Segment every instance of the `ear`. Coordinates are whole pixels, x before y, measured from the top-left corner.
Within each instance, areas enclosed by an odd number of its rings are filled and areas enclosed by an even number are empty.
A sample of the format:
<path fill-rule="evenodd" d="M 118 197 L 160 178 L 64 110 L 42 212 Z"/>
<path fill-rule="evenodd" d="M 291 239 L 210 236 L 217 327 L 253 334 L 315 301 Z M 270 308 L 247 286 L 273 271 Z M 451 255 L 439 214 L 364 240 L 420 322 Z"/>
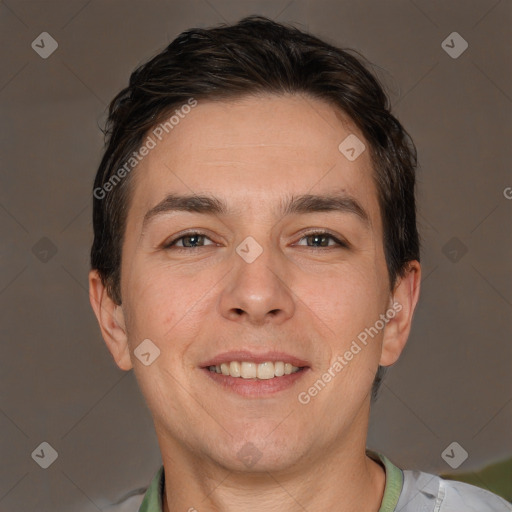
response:
<path fill-rule="evenodd" d="M 389 320 L 384 330 L 380 363 L 381 366 L 389 366 L 393 364 L 397 361 L 405 346 L 411 329 L 413 314 L 419 298 L 421 277 L 421 267 L 418 261 L 415 260 L 410 262 L 407 272 L 403 278 L 400 278 L 394 289 L 393 293 L 390 299 L 388 311 L 392 310 L 395 312 L 395 316 Z"/>
<path fill-rule="evenodd" d="M 90 302 L 100 326 L 103 338 L 118 367 L 123 370 L 130 370 L 133 366 L 131 361 L 123 311 L 122 307 L 114 302 L 109 295 L 97 271 L 92 269 L 89 273 L 89 294 Z"/>

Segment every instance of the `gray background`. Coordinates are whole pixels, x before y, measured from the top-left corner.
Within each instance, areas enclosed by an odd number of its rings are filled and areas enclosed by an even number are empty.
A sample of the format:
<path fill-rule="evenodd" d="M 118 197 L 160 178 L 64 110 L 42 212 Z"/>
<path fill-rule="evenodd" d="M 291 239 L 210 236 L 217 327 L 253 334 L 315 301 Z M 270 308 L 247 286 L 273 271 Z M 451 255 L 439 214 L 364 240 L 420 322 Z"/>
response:
<path fill-rule="evenodd" d="M 512 321 L 511 202 L 503 193 L 511 185 L 512 5 L 511 1 L 231 1 L 226 0 L 162 1 L 105 0 L 27 1 L 6 0 L 0 3 L 1 108 L 0 249 L 1 388 L 0 403 L 0 510 L 22 512 L 113 510 L 106 507 L 131 491 L 146 486 L 161 462 L 152 422 L 132 374 L 117 369 L 102 340 L 87 297 L 88 253 L 92 239 L 91 192 L 93 177 L 101 156 L 103 138 L 98 126 L 104 121 L 106 104 L 126 84 L 133 68 L 158 52 L 185 28 L 235 21 L 248 14 L 260 14 L 304 28 L 334 44 L 357 49 L 370 60 L 389 89 L 395 112 L 414 138 L 419 152 L 419 225 L 424 247 L 422 292 L 410 340 L 401 360 L 390 370 L 372 414 L 368 446 L 384 453 L 400 466 L 434 472 L 451 470 L 440 455 L 453 440 L 461 444 L 470 456 L 459 469 L 467 471 L 511 455 L 512 391 L 510 374 Z M 58 459 L 46 471 L 36 464 L 30 454 L 45 440 L 58 452 Z M 42 59 L 30 45 L 45 30 L 60 44 L 50 58 Z M 467 50 L 455 60 L 440 45 L 455 30 L 470 44 Z"/>

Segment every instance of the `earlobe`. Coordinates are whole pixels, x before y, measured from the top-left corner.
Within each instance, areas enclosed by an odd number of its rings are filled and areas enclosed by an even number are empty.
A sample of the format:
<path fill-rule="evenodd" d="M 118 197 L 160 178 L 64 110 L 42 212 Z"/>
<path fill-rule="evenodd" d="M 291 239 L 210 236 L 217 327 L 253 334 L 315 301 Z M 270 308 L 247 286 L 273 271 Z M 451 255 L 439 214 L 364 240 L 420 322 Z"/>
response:
<path fill-rule="evenodd" d="M 380 362 L 380 366 L 389 366 L 393 364 L 397 361 L 405 346 L 411 329 L 413 315 L 419 298 L 421 277 L 421 267 L 418 261 L 411 261 L 405 275 L 399 279 L 391 297 L 389 306 L 395 313 L 386 326 L 384 332 Z"/>
<path fill-rule="evenodd" d="M 101 330 L 103 338 L 118 367 L 123 370 L 130 370 L 133 366 L 130 356 L 130 351 L 129 347 L 123 310 L 121 306 L 116 304 L 109 295 L 97 271 L 92 269 L 89 273 L 89 296 L 91 305 L 93 309 Z"/>

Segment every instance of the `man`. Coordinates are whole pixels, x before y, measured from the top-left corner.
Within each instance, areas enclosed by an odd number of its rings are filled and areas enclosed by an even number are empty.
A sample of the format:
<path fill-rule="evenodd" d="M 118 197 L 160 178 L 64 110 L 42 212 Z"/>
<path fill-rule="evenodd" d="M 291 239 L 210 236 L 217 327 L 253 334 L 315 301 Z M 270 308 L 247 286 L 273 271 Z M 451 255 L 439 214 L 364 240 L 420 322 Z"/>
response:
<path fill-rule="evenodd" d="M 384 369 L 396 362 L 407 341 L 420 289 L 419 241 L 415 215 L 415 149 L 399 122 L 390 114 L 386 97 L 377 81 L 357 58 L 298 30 L 253 15 L 232 26 L 187 31 L 131 76 L 130 83 L 111 103 L 107 128 L 108 144 L 94 184 L 94 241 L 91 254 L 90 297 L 108 348 L 120 369 L 133 369 L 154 421 L 163 461 L 144 498 L 140 511 L 320 511 L 511 511 L 503 499 L 475 487 L 397 468 L 385 456 L 365 450 L 371 397 L 375 396 Z"/>

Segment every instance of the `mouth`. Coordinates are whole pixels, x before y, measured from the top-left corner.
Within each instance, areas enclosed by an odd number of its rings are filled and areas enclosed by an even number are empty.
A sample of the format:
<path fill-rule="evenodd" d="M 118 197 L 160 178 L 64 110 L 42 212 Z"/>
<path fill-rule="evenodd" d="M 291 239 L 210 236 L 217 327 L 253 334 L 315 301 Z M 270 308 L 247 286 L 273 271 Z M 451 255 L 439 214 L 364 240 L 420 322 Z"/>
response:
<path fill-rule="evenodd" d="M 214 365 L 208 366 L 209 371 L 235 378 L 266 380 L 291 374 L 297 372 L 304 368 L 295 366 L 288 362 L 280 361 L 273 362 L 269 361 L 257 364 L 249 361 L 232 361 L 228 362 L 224 362 L 219 365 Z"/>
<path fill-rule="evenodd" d="M 209 378 L 226 390 L 236 393 L 245 397 L 259 397 L 276 393 L 291 388 L 310 368 L 305 361 L 296 358 L 285 354 L 271 353 L 256 355 L 246 352 L 238 352 L 221 355 L 203 364 L 201 368 Z"/>

